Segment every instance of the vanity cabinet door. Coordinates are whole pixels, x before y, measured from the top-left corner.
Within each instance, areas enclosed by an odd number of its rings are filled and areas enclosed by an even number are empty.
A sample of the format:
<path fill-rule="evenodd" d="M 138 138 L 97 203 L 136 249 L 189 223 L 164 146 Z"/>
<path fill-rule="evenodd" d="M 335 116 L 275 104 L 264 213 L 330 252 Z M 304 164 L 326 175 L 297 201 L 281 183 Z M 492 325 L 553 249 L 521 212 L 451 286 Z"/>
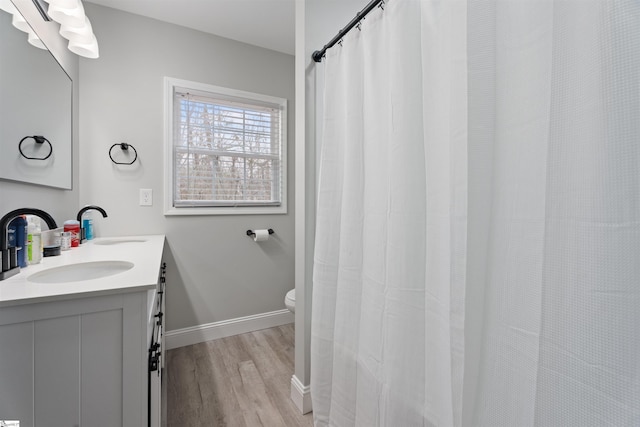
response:
<path fill-rule="evenodd" d="M 0 420 L 19 420 L 22 427 L 80 426 L 84 427 L 147 426 L 147 367 L 146 360 L 148 344 L 145 339 L 147 308 L 147 293 L 144 291 L 6 307 L 0 308 Z"/>
<path fill-rule="evenodd" d="M 22 425 L 33 426 L 33 413 L 32 409 L 33 395 L 32 367 L 33 353 L 32 341 L 33 337 L 33 327 L 31 323 L 21 323 L 0 326 L 0 420 L 20 420 Z"/>
<path fill-rule="evenodd" d="M 78 368 L 80 357 L 78 349 L 80 342 L 80 321 L 75 315 L 51 319 L 41 320 L 34 322 L 34 385 L 35 390 L 34 399 L 35 425 L 66 426 L 79 426 L 78 402 L 80 397 L 78 387 L 80 372 Z"/>
<path fill-rule="evenodd" d="M 81 373 L 81 403 L 82 427 L 118 426 L 122 423 L 123 399 L 123 315 L 122 310 L 110 310 L 97 313 L 86 314 L 82 316 Z"/>
<path fill-rule="evenodd" d="M 77 317 L 62 317 L 57 318 L 11 324 L 0 326 L 0 413 L 0 420 L 19 420 L 21 426 L 50 425 L 79 426 L 78 408 L 79 394 L 78 388 L 79 376 L 78 364 L 79 360 L 78 346 L 80 341 L 79 324 Z"/>

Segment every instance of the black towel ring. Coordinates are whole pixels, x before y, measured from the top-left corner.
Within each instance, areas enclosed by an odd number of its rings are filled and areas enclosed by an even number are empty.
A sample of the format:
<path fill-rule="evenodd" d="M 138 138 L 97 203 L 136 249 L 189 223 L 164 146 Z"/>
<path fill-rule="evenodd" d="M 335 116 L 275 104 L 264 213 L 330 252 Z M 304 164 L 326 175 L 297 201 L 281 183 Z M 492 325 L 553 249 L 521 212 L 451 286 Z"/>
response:
<path fill-rule="evenodd" d="M 137 151 L 134 146 L 126 143 L 116 143 L 111 146 L 109 150 L 109 156 L 111 160 L 114 164 L 125 165 L 130 165 L 134 163 L 137 159 L 138 155 L 137 156 Z M 114 147 L 119 146 L 120 146 L 120 148 L 124 151 L 128 151 L 129 148 L 133 149 L 135 155 L 133 160 L 130 162 L 119 162 L 115 161 L 112 155 L 112 151 Z"/>
<path fill-rule="evenodd" d="M 18 148 L 20 153 L 24 158 L 32 160 L 46 160 L 52 155 L 53 149 L 52 145 L 48 139 L 43 136 L 33 135 L 35 136 L 26 136 L 20 140 Z M 30 157 L 24 154 L 22 150 L 22 145 L 25 140 L 30 138 L 34 140 L 36 144 L 43 144 L 45 141 L 49 146 L 49 153 L 44 157 Z"/>

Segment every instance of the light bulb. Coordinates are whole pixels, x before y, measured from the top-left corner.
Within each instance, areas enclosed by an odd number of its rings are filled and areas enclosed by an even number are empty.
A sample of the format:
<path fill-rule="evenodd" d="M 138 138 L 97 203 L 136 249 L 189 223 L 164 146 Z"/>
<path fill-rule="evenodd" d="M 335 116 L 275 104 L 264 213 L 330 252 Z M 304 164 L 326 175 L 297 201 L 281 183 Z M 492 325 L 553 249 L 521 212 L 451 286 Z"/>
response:
<path fill-rule="evenodd" d="M 79 43 L 89 44 L 92 43 L 95 38 L 90 21 L 85 15 L 85 25 L 81 27 L 78 27 L 63 25 L 60 26 L 59 34 L 68 40 L 72 40 Z"/>
<path fill-rule="evenodd" d="M 32 31 L 30 31 L 28 35 L 28 43 L 29 43 L 33 46 L 39 48 L 39 49 L 48 50 L 47 48 L 39 37 Z"/>
<path fill-rule="evenodd" d="M 4 11 L 13 15 L 19 13 L 13 4 L 10 0 L 0 0 L 0 9 L 4 10 Z"/>
<path fill-rule="evenodd" d="M 24 32 L 29 33 L 31 30 L 31 28 L 24 18 L 23 18 L 21 14 L 17 13 L 15 13 L 12 18 L 12 25 L 16 28 Z"/>
<path fill-rule="evenodd" d="M 85 13 L 81 1 L 76 1 L 76 6 L 71 8 L 59 6 L 55 4 L 51 3 L 48 8 L 47 13 L 51 18 L 62 25 L 77 27 L 81 27 L 85 25 Z"/>
<path fill-rule="evenodd" d="M 81 43 L 73 40 L 69 40 L 68 49 L 72 52 L 78 55 L 91 59 L 95 59 L 99 57 L 99 50 L 97 40 L 94 35 L 90 43 Z"/>
<path fill-rule="evenodd" d="M 63 8 L 70 9 L 76 8 L 79 2 L 78 0 L 45 0 L 50 6 L 52 5 Z"/>

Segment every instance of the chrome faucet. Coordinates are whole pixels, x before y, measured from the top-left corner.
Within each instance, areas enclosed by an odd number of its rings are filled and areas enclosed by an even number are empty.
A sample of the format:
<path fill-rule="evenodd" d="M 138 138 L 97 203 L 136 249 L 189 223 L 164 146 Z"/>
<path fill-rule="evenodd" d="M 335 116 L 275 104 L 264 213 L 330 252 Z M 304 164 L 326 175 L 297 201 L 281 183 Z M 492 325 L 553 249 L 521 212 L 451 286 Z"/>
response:
<path fill-rule="evenodd" d="M 80 243 L 84 243 L 86 240 L 86 230 L 82 224 L 82 216 L 86 211 L 91 210 L 96 210 L 100 212 L 104 218 L 108 217 L 106 211 L 102 208 L 98 206 L 94 205 L 87 205 L 79 210 L 76 220 L 80 223 Z"/>
<path fill-rule="evenodd" d="M 21 215 L 34 215 L 40 217 L 47 225 L 51 229 L 57 228 L 57 224 L 51 215 L 44 211 L 39 209 L 29 208 L 20 208 L 12 211 L 3 216 L 0 220 L 0 240 L 1 262 L 0 281 L 17 274 L 21 269 L 17 264 L 17 252 L 15 247 L 8 247 L 8 227 L 10 222 L 15 218 Z"/>

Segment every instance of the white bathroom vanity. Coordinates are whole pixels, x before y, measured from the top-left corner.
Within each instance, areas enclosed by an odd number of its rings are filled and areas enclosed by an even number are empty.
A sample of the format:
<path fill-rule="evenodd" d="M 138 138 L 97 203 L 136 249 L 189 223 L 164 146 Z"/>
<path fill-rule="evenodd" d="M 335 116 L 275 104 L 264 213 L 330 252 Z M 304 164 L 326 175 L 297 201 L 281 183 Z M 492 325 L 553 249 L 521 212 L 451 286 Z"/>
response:
<path fill-rule="evenodd" d="M 160 392 L 163 357 L 161 345 L 162 316 L 164 312 L 164 275 L 161 267 L 164 235 L 96 239 L 65 252 L 60 256 L 44 258 L 42 263 L 28 267 L 12 278 L 0 282 L 0 420 L 20 420 L 20 427 L 41 426 L 135 426 L 160 425 Z"/>

